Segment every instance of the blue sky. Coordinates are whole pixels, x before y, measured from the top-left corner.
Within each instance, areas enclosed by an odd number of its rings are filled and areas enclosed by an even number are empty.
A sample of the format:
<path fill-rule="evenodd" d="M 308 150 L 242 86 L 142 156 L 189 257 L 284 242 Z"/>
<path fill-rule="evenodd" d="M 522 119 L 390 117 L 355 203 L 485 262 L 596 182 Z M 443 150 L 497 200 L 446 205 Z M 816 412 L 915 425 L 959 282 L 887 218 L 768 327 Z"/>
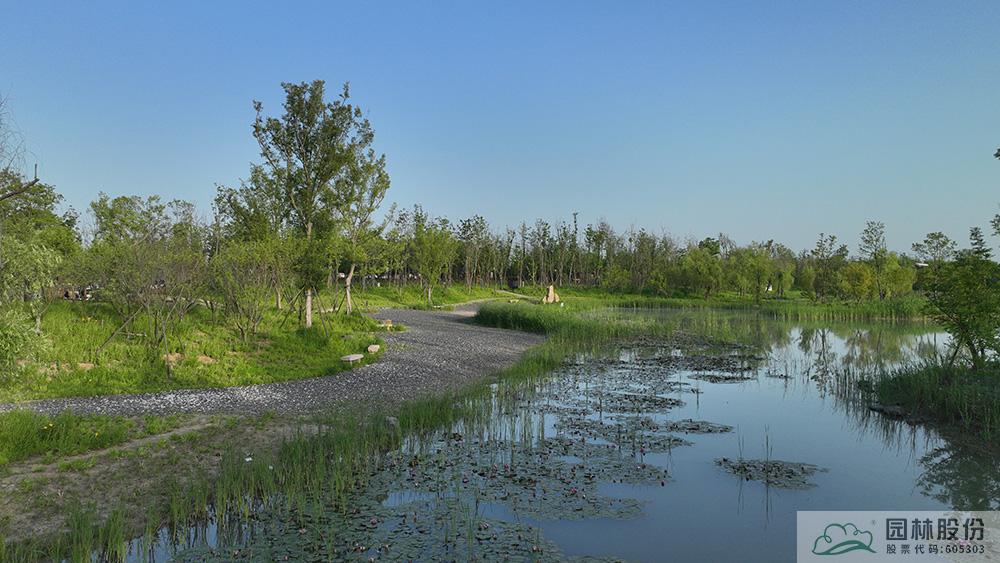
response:
<path fill-rule="evenodd" d="M 835 233 L 853 246 L 866 219 L 885 221 L 890 246 L 904 250 L 930 230 L 942 230 L 964 242 L 969 225 L 985 225 L 1000 204 L 1000 162 L 991 157 L 1000 143 L 1000 2 L 837 2 L 372 2 L 254 5 L 244 2 L 15 2 L 3 8 L 0 88 L 44 180 L 55 184 L 71 205 L 83 210 L 95 194 L 156 194 L 193 200 L 208 212 L 216 183 L 235 184 L 259 155 L 250 131 L 253 98 L 278 114 L 282 81 L 326 80 L 334 92 L 346 80 L 376 128 L 378 149 L 387 153 L 393 182 L 389 199 L 405 207 L 420 202 L 433 213 L 458 218 L 480 213 L 499 226 L 537 218 L 568 219 L 577 210 L 583 223 L 603 217 L 621 229 L 633 225 L 686 238 L 725 232 L 740 242 L 773 238 L 798 249 L 811 246 L 820 231 Z"/>

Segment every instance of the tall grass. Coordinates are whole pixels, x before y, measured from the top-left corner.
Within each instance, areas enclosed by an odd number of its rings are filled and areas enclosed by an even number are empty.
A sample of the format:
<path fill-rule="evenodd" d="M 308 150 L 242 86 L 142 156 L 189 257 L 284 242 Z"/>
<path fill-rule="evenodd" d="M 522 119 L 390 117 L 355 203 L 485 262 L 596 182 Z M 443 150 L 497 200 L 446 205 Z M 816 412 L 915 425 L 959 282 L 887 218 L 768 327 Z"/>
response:
<path fill-rule="evenodd" d="M 47 454 L 58 456 L 72 455 L 109 447 L 124 442 L 137 434 L 140 430 L 135 421 L 120 417 L 100 416 L 79 416 L 66 411 L 54 417 L 21 410 L 0 414 L 0 468 L 10 463 L 26 459 L 33 456 Z"/>
<path fill-rule="evenodd" d="M 875 393 L 880 403 L 900 405 L 907 411 L 917 415 L 930 417 L 934 420 L 980 436 L 987 440 L 1000 442 L 1000 366 L 993 364 L 989 368 L 976 371 L 960 366 L 951 367 L 931 364 L 923 366 L 899 369 L 875 383 Z"/>

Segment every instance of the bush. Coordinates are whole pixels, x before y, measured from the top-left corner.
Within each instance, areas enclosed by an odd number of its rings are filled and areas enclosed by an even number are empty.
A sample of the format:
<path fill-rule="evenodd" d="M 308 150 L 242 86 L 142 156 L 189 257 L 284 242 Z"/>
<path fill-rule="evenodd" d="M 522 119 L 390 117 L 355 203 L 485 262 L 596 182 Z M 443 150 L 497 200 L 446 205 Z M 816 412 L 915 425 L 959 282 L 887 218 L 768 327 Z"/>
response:
<path fill-rule="evenodd" d="M 0 313 L 0 379 L 11 377 L 18 369 L 18 361 L 23 360 L 36 354 L 44 348 L 44 338 L 34 331 L 31 321 L 25 314 L 9 310 Z"/>

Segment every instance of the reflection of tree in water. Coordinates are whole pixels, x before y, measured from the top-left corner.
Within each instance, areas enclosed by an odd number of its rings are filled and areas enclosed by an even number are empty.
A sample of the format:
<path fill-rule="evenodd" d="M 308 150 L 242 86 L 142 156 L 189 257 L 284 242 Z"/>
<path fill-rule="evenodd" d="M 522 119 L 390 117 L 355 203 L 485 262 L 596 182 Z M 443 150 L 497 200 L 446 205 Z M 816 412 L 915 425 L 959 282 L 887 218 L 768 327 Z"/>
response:
<path fill-rule="evenodd" d="M 930 451 L 919 460 L 924 472 L 919 476 L 918 485 L 922 493 L 959 510 L 1000 510 L 1000 469 L 996 462 L 996 452 L 986 452 L 973 447 L 946 440 L 942 446 Z"/>

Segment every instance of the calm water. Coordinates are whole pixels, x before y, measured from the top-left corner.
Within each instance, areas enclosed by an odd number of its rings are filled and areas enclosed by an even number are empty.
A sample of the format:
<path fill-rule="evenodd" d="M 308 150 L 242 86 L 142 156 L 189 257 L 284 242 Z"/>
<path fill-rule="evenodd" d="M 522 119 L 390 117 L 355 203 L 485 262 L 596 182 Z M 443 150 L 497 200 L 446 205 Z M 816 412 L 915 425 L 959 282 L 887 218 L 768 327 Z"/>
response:
<path fill-rule="evenodd" d="M 545 559 L 592 556 L 642 561 L 773 561 L 794 560 L 795 510 L 1000 509 L 1000 460 L 922 427 L 884 419 L 856 398 L 854 382 L 937 353 L 948 338 L 924 325 L 783 322 L 742 314 L 637 311 L 632 314 L 672 324 L 691 336 L 669 346 L 646 341 L 582 354 L 548 378 L 492 398 L 487 420 L 458 425 L 429 438 L 409 441 L 401 451 L 388 453 L 359 504 L 359 515 L 315 520 L 337 539 L 309 547 L 311 534 L 278 518 L 265 518 L 249 544 L 265 557 L 286 554 L 330 555 L 331 546 L 363 546 L 333 552 L 338 557 L 397 559 L 488 559 L 505 553 Z M 716 465 L 717 458 L 741 458 L 808 463 L 822 468 L 805 488 L 784 488 L 734 476 Z M 742 343 L 739 347 L 707 345 L 704 337 Z M 197 559 L 211 552 L 196 549 L 181 553 Z M 210 546 L 218 542 L 210 530 L 201 541 Z M 690 432 L 710 427 L 718 432 Z"/>
<path fill-rule="evenodd" d="M 668 454 L 647 455 L 645 460 L 667 468 L 673 480 L 664 487 L 603 485 L 606 494 L 645 500 L 641 517 L 626 520 L 538 521 L 544 535 L 555 541 L 567 554 L 616 556 L 639 561 L 661 561 L 666 554 L 677 560 L 732 560 L 736 548 L 742 561 L 794 560 L 795 510 L 987 509 L 1000 507 L 1000 460 L 955 446 L 927 429 L 885 419 L 855 401 L 841 380 L 865 376 L 928 356 L 948 341 L 946 336 L 921 325 L 790 323 L 741 315 L 661 313 L 665 321 L 678 323 L 690 332 L 717 335 L 752 343 L 766 356 L 754 379 L 739 383 L 711 384 L 689 378 L 697 372 L 682 370 L 671 376 L 701 387 L 697 401 L 686 397 L 685 404 L 656 417 L 705 420 L 734 426 L 734 432 L 686 437 L 695 444 L 674 449 Z M 749 458 L 766 458 L 765 441 L 771 446 L 771 459 L 810 463 L 827 469 L 811 478 L 815 486 L 804 490 L 780 489 L 737 478 L 714 466 L 714 459 L 742 454 Z"/>

